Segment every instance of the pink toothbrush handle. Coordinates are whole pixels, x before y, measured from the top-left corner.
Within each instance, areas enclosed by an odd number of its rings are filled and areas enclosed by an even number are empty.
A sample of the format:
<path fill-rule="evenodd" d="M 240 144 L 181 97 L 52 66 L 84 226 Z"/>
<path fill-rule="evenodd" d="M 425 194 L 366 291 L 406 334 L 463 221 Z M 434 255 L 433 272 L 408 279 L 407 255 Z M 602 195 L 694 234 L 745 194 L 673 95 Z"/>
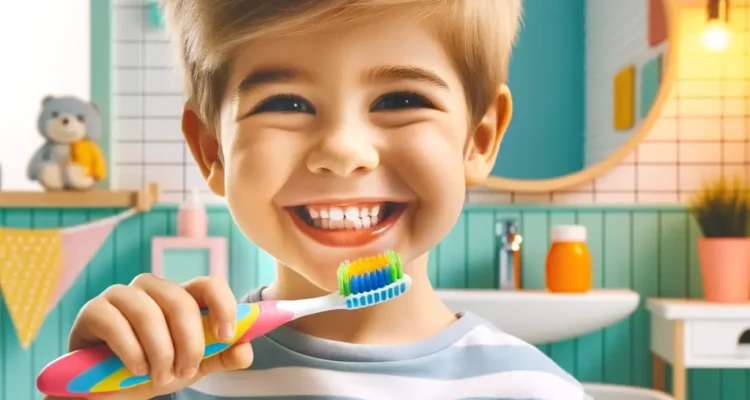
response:
<path fill-rule="evenodd" d="M 121 360 L 106 346 L 99 346 L 75 351 L 62 356 L 48 364 L 37 377 L 37 389 L 46 395 L 66 398 L 73 397 L 87 397 L 124 390 L 149 382 L 150 376 L 134 376 L 125 367 Z M 227 342 L 220 342 L 215 339 L 208 327 L 207 310 L 202 310 L 204 327 L 205 349 L 203 359 L 213 356 L 239 343 L 249 342 L 294 319 L 293 312 L 278 308 L 276 300 L 238 305 L 236 317 L 236 334 L 234 340 Z"/>

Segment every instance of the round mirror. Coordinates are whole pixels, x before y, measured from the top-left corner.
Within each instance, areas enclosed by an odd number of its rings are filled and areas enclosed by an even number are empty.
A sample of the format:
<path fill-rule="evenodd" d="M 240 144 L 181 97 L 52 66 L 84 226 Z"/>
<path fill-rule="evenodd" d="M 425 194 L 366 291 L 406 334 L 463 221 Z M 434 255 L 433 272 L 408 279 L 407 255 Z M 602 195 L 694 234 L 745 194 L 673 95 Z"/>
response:
<path fill-rule="evenodd" d="M 524 17 L 509 68 L 509 86 L 513 99 L 513 116 L 501 144 L 495 166 L 485 186 L 500 190 L 522 192 L 546 192 L 580 184 L 592 179 L 618 164 L 633 151 L 655 122 L 665 101 L 675 74 L 676 35 L 677 28 L 673 0 L 524 0 Z"/>

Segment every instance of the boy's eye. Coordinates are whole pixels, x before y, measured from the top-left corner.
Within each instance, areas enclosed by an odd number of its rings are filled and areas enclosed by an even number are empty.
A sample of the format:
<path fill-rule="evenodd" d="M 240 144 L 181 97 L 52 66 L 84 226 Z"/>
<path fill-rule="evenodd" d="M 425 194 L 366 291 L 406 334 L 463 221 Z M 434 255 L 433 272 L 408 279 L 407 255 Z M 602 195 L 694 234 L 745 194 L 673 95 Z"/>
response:
<path fill-rule="evenodd" d="M 415 108 L 434 108 L 434 106 L 427 100 L 423 97 L 419 95 L 411 93 L 392 93 L 383 96 L 376 101 L 372 107 L 372 111 L 380 111 L 404 109 Z"/>
<path fill-rule="evenodd" d="M 315 114 L 315 108 L 308 101 L 301 97 L 294 95 L 277 95 L 265 100 L 260 104 L 254 108 L 250 115 L 268 112 L 293 113 L 302 113 Z"/>

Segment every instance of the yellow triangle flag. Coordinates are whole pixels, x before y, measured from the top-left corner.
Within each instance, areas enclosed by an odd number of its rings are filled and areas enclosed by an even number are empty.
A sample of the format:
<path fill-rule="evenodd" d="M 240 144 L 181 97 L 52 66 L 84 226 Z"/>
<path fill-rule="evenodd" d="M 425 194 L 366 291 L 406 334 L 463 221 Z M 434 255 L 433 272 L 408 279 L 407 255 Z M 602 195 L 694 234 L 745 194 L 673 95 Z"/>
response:
<path fill-rule="evenodd" d="M 52 298 L 62 272 L 62 243 L 61 230 L 43 230 L 9 229 L 2 228 L 0 232 L 0 285 L 21 345 L 25 350 L 31 345 L 44 321 L 49 308 L 49 303 Z"/>

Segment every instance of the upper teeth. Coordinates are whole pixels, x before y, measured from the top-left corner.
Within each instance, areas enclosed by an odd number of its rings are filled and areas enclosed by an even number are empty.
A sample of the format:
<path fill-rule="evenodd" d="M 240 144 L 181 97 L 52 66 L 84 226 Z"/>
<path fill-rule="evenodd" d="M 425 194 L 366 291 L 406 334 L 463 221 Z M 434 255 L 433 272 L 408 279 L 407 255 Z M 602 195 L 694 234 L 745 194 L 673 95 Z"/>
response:
<path fill-rule="evenodd" d="M 319 227 L 331 229 L 355 229 L 368 228 L 377 224 L 381 217 L 382 205 L 374 205 L 376 206 L 360 207 L 354 206 L 342 207 L 308 206 L 306 207 L 310 217 L 313 221 L 314 225 Z"/>

